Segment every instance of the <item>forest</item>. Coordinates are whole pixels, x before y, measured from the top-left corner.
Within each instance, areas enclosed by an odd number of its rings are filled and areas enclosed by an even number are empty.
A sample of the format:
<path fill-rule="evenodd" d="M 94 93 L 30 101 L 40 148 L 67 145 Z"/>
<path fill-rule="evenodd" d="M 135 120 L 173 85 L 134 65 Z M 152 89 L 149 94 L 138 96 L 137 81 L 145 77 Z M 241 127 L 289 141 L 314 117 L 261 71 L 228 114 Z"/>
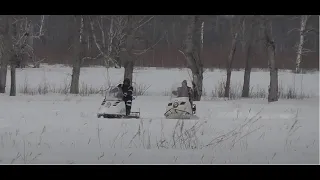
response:
<path fill-rule="evenodd" d="M 308 69 L 319 69 L 319 16 L 307 15 L 178 15 L 18 15 L 2 15 L 0 21 L 1 64 L 0 77 L 0 91 L 4 92 L 6 82 L 7 66 L 11 68 L 11 77 L 15 77 L 15 68 L 38 67 L 41 63 L 69 65 L 73 67 L 73 72 L 70 92 L 77 93 L 80 71 L 81 67 L 96 65 L 108 67 L 125 68 L 124 76 L 132 79 L 133 67 L 153 67 L 172 68 L 177 67 L 181 68 L 186 67 L 191 69 L 193 76 L 193 84 L 199 95 L 196 99 L 200 99 L 204 68 L 221 68 L 226 69 L 227 73 L 225 96 L 228 97 L 228 85 L 230 81 L 231 71 L 235 69 L 245 69 L 244 86 L 249 86 L 251 68 L 268 68 L 270 72 L 270 86 L 269 91 L 276 95 L 277 87 L 271 85 L 271 80 L 277 85 L 277 69 L 292 69 L 296 74 Z M 12 86 L 16 83 L 13 79 Z"/>

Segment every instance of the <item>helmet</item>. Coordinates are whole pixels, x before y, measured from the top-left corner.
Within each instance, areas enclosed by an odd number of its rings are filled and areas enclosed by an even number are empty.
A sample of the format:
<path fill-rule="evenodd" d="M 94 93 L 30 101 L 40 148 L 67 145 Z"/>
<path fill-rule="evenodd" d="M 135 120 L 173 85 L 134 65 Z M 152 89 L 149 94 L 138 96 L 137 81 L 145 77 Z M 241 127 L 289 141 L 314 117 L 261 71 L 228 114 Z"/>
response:
<path fill-rule="evenodd" d="M 182 84 L 184 83 L 189 87 L 193 87 L 192 84 L 192 82 L 185 80 L 184 81 L 183 79 Z"/>
<path fill-rule="evenodd" d="M 182 86 L 183 84 L 187 85 L 187 81 L 185 80 L 182 81 Z"/>

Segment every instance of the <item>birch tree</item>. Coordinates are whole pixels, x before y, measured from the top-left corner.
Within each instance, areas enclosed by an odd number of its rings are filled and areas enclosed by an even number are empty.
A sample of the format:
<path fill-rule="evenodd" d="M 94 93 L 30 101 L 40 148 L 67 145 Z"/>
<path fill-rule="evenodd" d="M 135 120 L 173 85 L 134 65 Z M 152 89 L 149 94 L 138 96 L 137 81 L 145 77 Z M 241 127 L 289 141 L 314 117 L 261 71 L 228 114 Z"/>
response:
<path fill-rule="evenodd" d="M 305 44 L 307 40 L 306 37 L 309 33 L 313 32 L 314 33 L 318 36 L 319 34 L 318 30 L 314 28 L 310 27 L 307 26 L 309 18 L 312 16 L 310 15 L 300 15 L 302 16 L 291 18 L 294 19 L 298 18 L 300 21 L 300 27 L 298 28 L 294 28 L 287 32 L 289 34 L 294 31 L 298 31 L 299 33 L 299 40 L 295 46 L 294 49 L 296 51 L 295 68 L 295 73 L 301 73 L 301 67 L 302 57 L 308 53 L 313 52 L 315 51 L 313 51 L 304 47 Z"/>
<path fill-rule="evenodd" d="M 295 68 L 295 73 L 300 73 L 301 71 L 300 66 L 302 59 L 302 55 L 307 52 L 306 49 L 303 48 L 303 46 L 305 42 L 305 37 L 307 33 L 306 32 L 306 28 L 307 22 L 310 16 L 311 15 L 301 15 L 300 20 L 299 38 L 299 40 L 297 48 L 297 54 Z"/>
<path fill-rule="evenodd" d="M 232 66 L 234 59 L 234 55 L 236 51 L 237 45 L 239 40 L 239 36 L 238 38 L 241 28 L 241 24 L 242 26 L 244 19 L 245 21 L 245 16 L 241 15 L 242 16 L 233 16 L 230 18 L 231 24 L 231 29 L 232 39 L 231 46 L 229 54 L 226 65 L 227 77 L 225 85 L 225 88 L 224 97 L 229 97 L 230 93 L 231 75 L 232 70 Z"/>
<path fill-rule="evenodd" d="M 260 18 L 260 25 L 263 32 L 264 39 L 266 49 L 267 51 L 268 63 L 270 74 L 270 82 L 268 90 L 268 102 L 271 102 L 278 101 L 278 68 L 276 68 L 275 55 L 275 42 L 272 36 L 272 24 L 268 16 L 261 15 Z"/>

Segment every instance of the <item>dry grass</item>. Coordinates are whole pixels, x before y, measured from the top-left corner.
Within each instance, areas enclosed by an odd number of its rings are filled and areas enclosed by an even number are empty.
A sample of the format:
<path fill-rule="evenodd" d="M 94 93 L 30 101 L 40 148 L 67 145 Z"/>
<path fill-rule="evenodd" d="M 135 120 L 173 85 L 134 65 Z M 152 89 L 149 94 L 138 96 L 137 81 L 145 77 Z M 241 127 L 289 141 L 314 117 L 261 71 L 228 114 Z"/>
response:
<path fill-rule="evenodd" d="M 61 94 L 68 95 L 70 90 L 70 83 L 66 80 L 58 87 L 57 87 L 46 82 L 42 82 L 36 87 L 31 88 L 26 80 L 23 85 L 17 88 L 18 93 L 30 95 L 45 95 L 49 93 Z M 287 88 L 283 88 L 283 84 L 279 84 L 279 90 L 278 94 L 280 99 L 303 99 L 312 97 L 312 95 L 307 94 L 303 91 L 299 92 L 292 86 L 288 86 Z M 109 89 L 105 85 L 98 88 L 88 84 L 81 82 L 79 89 L 79 96 L 87 96 L 94 95 L 98 94 L 103 95 L 105 89 Z M 263 88 L 258 86 L 254 87 L 250 87 L 249 98 L 267 98 L 268 92 Z M 211 98 L 224 98 L 225 81 L 219 81 L 218 84 L 214 88 L 211 93 Z M 230 95 L 228 99 L 240 99 L 242 92 L 242 84 L 238 83 L 239 84 L 230 84 Z M 133 96 L 144 96 L 153 95 L 148 93 L 148 89 L 152 86 L 143 84 L 134 85 L 134 91 Z M 163 91 L 162 94 L 164 96 L 170 96 L 173 89 Z M 207 96 L 207 92 L 204 88 L 203 91 L 202 96 Z"/>
<path fill-rule="evenodd" d="M 301 74 L 310 74 L 315 73 L 319 71 L 319 69 L 315 68 L 313 68 L 308 69 L 301 69 Z M 267 68 L 253 68 L 252 67 L 251 72 L 269 72 L 269 69 Z M 225 69 L 221 68 L 217 68 L 216 67 L 212 68 L 207 68 L 204 70 L 211 72 L 217 71 L 221 72 L 225 72 Z M 287 69 L 279 69 L 279 72 L 290 72 L 295 73 L 295 70 Z M 234 68 L 231 70 L 235 72 L 238 71 L 244 71 L 244 68 Z"/>
<path fill-rule="evenodd" d="M 29 84 L 27 79 L 25 79 L 23 86 L 18 86 L 17 90 L 19 94 L 20 93 L 30 95 L 45 95 L 49 93 L 59 94 L 68 95 L 70 91 L 70 82 L 66 79 L 64 79 L 63 83 L 58 88 L 54 85 L 50 85 L 48 82 L 44 81 L 41 83 L 35 88 L 31 88 Z M 81 82 L 79 86 L 79 95 L 82 96 L 96 95 L 97 94 L 104 95 L 106 89 L 110 87 L 102 86 L 98 88 L 88 84 Z M 134 96 L 138 96 L 147 95 L 147 91 L 150 87 L 150 84 L 149 86 L 142 84 L 136 84 L 138 85 L 134 86 L 134 90 L 133 94 Z"/>
<path fill-rule="evenodd" d="M 230 150 L 234 148 L 236 144 L 240 143 L 241 145 L 246 144 L 244 148 L 248 147 L 247 137 L 263 127 L 263 126 L 254 125 L 262 118 L 258 115 L 261 113 L 262 109 L 259 112 L 251 117 L 246 117 L 242 123 L 232 130 L 213 137 L 212 137 L 211 141 L 207 139 L 208 134 L 215 134 L 214 129 L 206 128 L 207 121 L 197 121 L 192 124 L 186 125 L 184 120 L 178 120 L 173 128 L 169 134 L 164 132 L 164 125 L 162 120 L 161 123 L 161 130 L 160 137 L 155 136 L 149 129 L 145 123 L 147 122 L 140 119 L 140 122 L 135 133 L 130 135 L 127 130 L 118 133 L 110 147 L 115 148 L 115 144 L 120 141 L 123 142 L 123 139 L 131 139 L 126 147 L 127 148 L 136 148 L 151 149 L 155 148 L 160 149 L 172 149 L 191 150 L 207 148 L 213 149 L 217 146 L 228 145 Z M 149 123 L 153 122 L 150 118 Z M 123 148 L 122 143 L 120 148 Z M 206 129 L 206 132 L 203 130 Z"/>
<path fill-rule="evenodd" d="M 294 87 L 290 86 L 286 87 L 288 88 L 283 88 L 283 84 L 281 83 L 280 82 L 278 90 L 278 94 L 279 98 L 284 99 L 302 99 L 309 98 L 312 96 L 308 94 L 307 94 L 302 91 L 299 94 Z M 265 89 L 258 86 L 254 87 L 250 87 L 249 98 L 267 98 L 268 94 L 268 93 Z M 228 99 L 238 99 L 242 98 L 242 84 L 238 83 L 239 84 L 232 84 L 231 82 L 230 89 L 230 94 Z M 225 85 L 225 81 L 222 80 L 218 82 L 211 94 L 212 99 L 213 98 L 224 98 Z"/>
<path fill-rule="evenodd" d="M 264 110 L 262 109 L 255 114 L 250 114 L 251 108 L 246 118 L 242 119 L 237 117 L 233 120 L 242 122 L 232 129 L 226 129 L 222 132 L 216 133 L 214 129 L 206 125 L 207 121 L 198 121 L 187 125 L 187 121 L 177 120 L 171 131 L 164 132 L 164 125 L 161 120 L 161 124 L 160 139 L 158 132 L 156 136 L 155 133 L 149 130 L 148 121 L 150 125 L 153 119 L 140 121 L 134 134 L 130 134 L 126 128 L 124 132 L 119 132 L 117 136 L 113 138 L 112 144 L 110 144 L 110 148 L 114 148 L 119 147 L 129 149 L 127 148 L 158 149 L 194 150 L 207 149 L 214 154 L 211 156 L 206 155 L 199 156 L 201 163 L 214 163 L 215 159 L 214 153 L 216 148 L 221 148 L 225 151 L 232 151 L 236 146 L 241 148 L 241 151 L 247 151 L 250 141 L 248 138 L 255 138 L 262 139 L 265 135 L 267 131 L 260 131 L 264 126 L 258 123 L 261 118 L 260 114 Z M 7 132 L 1 136 L 1 145 L 3 149 L 7 145 L 11 146 L 8 140 L 12 141 L 12 147 L 20 149 L 14 157 L 12 157 L 11 164 L 20 163 L 29 164 L 34 162 L 44 153 L 33 153 L 31 146 L 33 145 L 39 149 L 39 146 L 48 144 L 42 141 L 42 137 L 47 131 L 45 125 L 39 133 L 39 141 L 29 142 L 27 135 L 20 134 L 19 128 L 15 133 Z M 299 124 L 299 110 L 291 110 L 291 113 L 295 114 L 287 128 L 288 135 L 284 143 L 285 151 L 292 146 L 293 136 L 301 126 Z M 99 124 L 96 124 L 98 147 L 103 150 L 103 140 L 101 136 L 102 129 Z M 100 153 L 95 155 L 98 161 L 104 160 L 104 157 L 110 157 L 110 154 L 106 154 L 102 150 Z M 277 152 L 275 152 L 266 157 L 266 162 L 271 163 L 277 156 Z M 179 156 L 173 156 L 173 163 L 179 163 Z M 69 160 L 65 163 L 75 163 L 76 159 L 72 160 Z M 90 137 L 88 141 L 88 146 L 92 146 Z M 76 148 L 75 141 L 72 141 L 73 148 Z M 128 152 L 128 157 L 129 159 L 133 152 Z M 22 137 L 20 141 L 16 140 L 18 136 Z M 230 163 L 227 159 L 224 163 Z M 121 163 L 125 163 L 124 159 Z M 247 162 L 250 163 L 250 158 Z M 35 134 L 32 132 L 28 134 Z"/>
<path fill-rule="evenodd" d="M 23 85 L 17 87 L 17 92 L 19 93 L 31 95 L 44 95 L 50 93 L 62 94 L 66 95 L 69 94 L 70 88 L 70 76 L 62 81 L 60 85 L 56 85 L 48 83 L 45 79 L 36 87 L 31 87 L 26 77 Z M 280 82 L 279 87 L 279 98 L 284 99 L 300 99 L 309 98 L 313 96 L 312 94 L 308 94 L 302 91 L 297 92 L 296 88 L 292 86 L 286 87 L 288 88 L 283 88 L 282 82 Z M 103 95 L 105 90 L 111 85 L 103 85 L 99 87 L 94 87 L 91 85 L 80 81 L 79 90 L 79 95 L 84 96 L 99 94 Z M 202 96 L 209 96 L 212 98 L 224 98 L 225 80 L 221 79 L 211 92 L 207 91 L 203 88 Z M 267 98 L 268 94 L 266 88 L 256 86 L 250 88 L 249 98 Z M 230 88 L 230 95 L 228 99 L 241 99 L 242 83 L 231 83 Z M 151 85 L 141 84 L 133 84 L 134 88 L 134 96 L 140 96 L 153 95 L 153 93 L 148 93 L 148 89 L 149 89 Z M 170 96 L 173 89 L 166 89 L 161 94 L 165 96 Z M 311 73 L 318 72 L 317 70 L 303 70 L 303 73 Z M 263 72 L 269 69 L 252 69 L 252 72 L 259 71 Z M 226 71 L 223 69 L 219 69 L 216 68 L 207 70 L 211 71 L 216 70 L 222 71 Z M 137 67 L 134 69 L 147 69 L 144 67 Z M 234 71 L 242 71 L 242 69 L 234 69 Z M 159 68 L 162 69 L 169 69 L 167 68 Z M 290 71 L 288 70 L 280 70 L 283 71 Z"/>
<path fill-rule="evenodd" d="M 147 91 L 151 86 L 152 85 L 139 84 L 135 84 L 134 87 L 133 95 L 136 96 L 140 96 L 147 95 Z"/>

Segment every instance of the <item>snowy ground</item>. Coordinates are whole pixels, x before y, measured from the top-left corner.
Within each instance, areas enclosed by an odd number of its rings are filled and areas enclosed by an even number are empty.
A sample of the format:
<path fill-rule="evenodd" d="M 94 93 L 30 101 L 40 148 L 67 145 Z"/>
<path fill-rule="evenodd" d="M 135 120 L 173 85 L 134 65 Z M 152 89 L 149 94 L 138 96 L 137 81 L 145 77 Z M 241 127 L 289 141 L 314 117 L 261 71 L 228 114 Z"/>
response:
<path fill-rule="evenodd" d="M 41 68 L 37 69 L 30 68 L 26 69 L 17 69 L 17 88 L 18 92 L 22 92 L 28 89 L 27 91 L 33 91 L 37 94 L 40 88 L 40 91 L 57 92 L 65 91 L 70 84 L 72 69 L 68 67 L 52 66 L 45 65 Z M 133 80 L 137 89 L 143 89 L 148 88 L 145 95 L 168 95 L 168 92 L 171 92 L 172 85 L 176 83 L 180 84 L 183 79 L 190 79 L 190 72 L 186 69 L 164 69 L 147 68 L 135 70 Z M 279 91 L 287 94 L 289 89 L 294 90 L 296 94 L 311 97 L 318 97 L 319 93 L 319 71 L 306 74 L 293 74 L 287 71 L 279 71 Z M 123 81 L 123 69 L 109 69 L 107 72 L 106 68 L 96 67 L 98 68 L 81 68 L 80 85 L 80 91 L 90 91 L 95 92 L 110 85 L 116 85 Z M 213 71 L 207 70 L 204 74 L 204 87 L 205 95 L 211 97 L 217 95 L 221 85 L 226 79 L 226 73 L 222 70 L 217 70 Z M 269 83 L 269 72 L 251 72 L 251 79 L 250 83 L 251 87 L 251 94 L 254 96 L 259 96 L 259 94 L 267 94 L 267 91 Z M 231 93 L 239 96 L 241 94 L 243 79 L 243 71 L 233 71 L 231 79 Z M 9 91 L 10 85 L 10 71 L 8 71 L 7 82 L 7 91 Z"/>
<path fill-rule="evenodd" d="M 142 119 L 120 120 L 100 119 L 96 118 L 96 113 L 102 100 L 101 95 L 81 96 L 76 96 L 56 94 L 36 95 L 32 96 L 20 94 L 15 97 L 9 97 L 7 93 L 0 95 L 0 163 L 4 164 L 17 163 L 43 163 L 47 164 L 84 163 L 95 163 L 137 164 L 146 163 L 151 164 L 193 163 L 202 164 L 246 163 L 319 164 L 319 122 L 318 73 L 297 75 L 303 78 L 303 91 L 313 94 L 313 98 L 301 100 L 282 100 L 270 104 L 264 99 L 242 99 L 225 101 L 221 99 L 197 101 L 197 113 L 200 120 L 165 120 L 163 114 L 169 97 L 160 96 L 164 88 L 169 88 L 174 82 L 182 80 L 184 72 L 178 71 L 160 70 L 154 71 L 146 70 L 136 73 L 136 82 L 151 85 L 148 96 L 139 96 L 134 103 L 133 111 L 140 108 Z M 18 72 L 17 83 L 23 86 L 25 76 L 29 78 L 28 84 L 36 88 L 43 79 L 52 84 L 61 85 L 69 72 L 68 68 L 57 68 L 47 67 L 43 69 L 28 69 Z M 105 70 L 97 68 L 85 68 L 82 72 L 81 80 L 96 87 L 106 82 L 104 74 Z M 264 88 L 268 85 L 267 72 L 256 72 L 252 77 L 252 84 Z M 210 82 L 220 80 L 224 76 L 218 71 L 205 74 L 205 88 L 212 91 Z M 281 72 L 279 78 L 284 82 L 283 86 L 292 86 L 289 73 Z M 122 76 L 121 71 L 111 70 L 110 74 L 114 83 L 118 83 Z M 234 72 L 232 81 L 242 80 L 242 72 Z M 161 77 L 162 81 L 155 77 Z"/>
<path fill-rule="evenodd" d="M 168 97 L 160 97 L 142 96 L 137 98 L 134 108 L 141 107 L 143 120 L 120 120 L 98 119 L 95 114 L 101 101 L 101 97 L 97 96 L 85 97 L 63 96 L 26 96 L 10 97 L 1 95 L 0 100 L 0 126 L 1 143 L 0 163 L 135 163 L 234 163 L 319 163 L 319 133 L 318 100 L 284 100 L 271 104 L 262 99 L 225 101 L 203 101 L 197 103 L 199 120 L 187 120 L 183 121 L 167 120 L 163 118 L 164 106 L 167 102 Z"/>

